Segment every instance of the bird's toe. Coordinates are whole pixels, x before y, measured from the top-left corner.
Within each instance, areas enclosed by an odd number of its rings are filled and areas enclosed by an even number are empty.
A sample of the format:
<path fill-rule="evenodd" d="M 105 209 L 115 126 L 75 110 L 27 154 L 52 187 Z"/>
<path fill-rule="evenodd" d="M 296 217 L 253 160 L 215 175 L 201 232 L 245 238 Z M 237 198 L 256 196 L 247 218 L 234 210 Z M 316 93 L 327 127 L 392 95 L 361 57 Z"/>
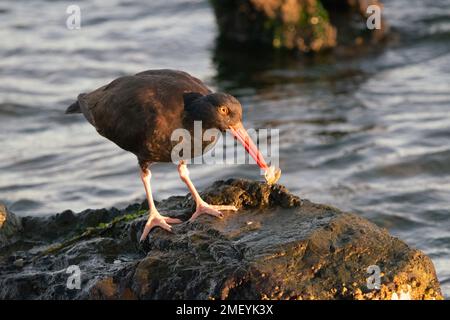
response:
<path fill-rule="evenodd" d="M 238 211 L 238 208 L 236 206 L 232 205 L 210 205 L 210 207 L 216 210 L 225 211 Z"/>
<path fill-rule="evenodd" d="M 197 204 L 197 209 L 189 220 L 190 222 L 194 221 L 197 217 L 203 214 L 207 214 L 213 216 L 214 216 L 220 219 L 224 218 L 224 214 L 220 211 L 236 211 L 238 210 L 235 206 L 231 205 L 210 205 L 206 203 L 202 203 L 198 205 Z"/>
<path fill-rule="evenodd" d="M 170 217 L 164 217 L 164 219 L 167 223 L 172 224 L 179 224 L 183 222 L 179 219 Z"/>
<path fill-rule="evenodd" d="M 158 213 L 159 214 L 154 214 L 150 216 L 145 226 L 141 236 L 140 241 L 141 242 L 145 241 L 145 240 L 152 229 L 156 227 L 159 227 L 169 232 L 173 233 L 172 226 L 169 224 L 177 224 L 183 222 L 179 219 L 163 216 Z"/>

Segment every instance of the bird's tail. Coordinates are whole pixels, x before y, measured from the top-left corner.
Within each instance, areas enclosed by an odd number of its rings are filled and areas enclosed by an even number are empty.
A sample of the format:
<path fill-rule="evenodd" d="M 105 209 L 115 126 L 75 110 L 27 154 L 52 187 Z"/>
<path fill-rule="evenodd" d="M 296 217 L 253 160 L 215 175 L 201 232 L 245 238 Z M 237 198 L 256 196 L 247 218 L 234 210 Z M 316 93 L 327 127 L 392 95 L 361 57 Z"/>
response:
<path fill-rule="evenodd" d="M 81 113 L 80 105 L 79 104 L 78 100 L 69 106 L 65 112 L 65 114 Z"/>

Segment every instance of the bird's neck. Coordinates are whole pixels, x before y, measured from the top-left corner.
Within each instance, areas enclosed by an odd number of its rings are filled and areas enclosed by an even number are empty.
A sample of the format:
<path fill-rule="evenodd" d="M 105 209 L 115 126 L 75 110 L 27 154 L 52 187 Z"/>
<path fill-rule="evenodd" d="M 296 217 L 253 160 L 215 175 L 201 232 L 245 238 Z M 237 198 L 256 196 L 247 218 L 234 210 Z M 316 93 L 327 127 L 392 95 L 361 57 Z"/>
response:
<path fill-rule="evenodd" d="M 183 128 L 189 131 L 192 136 L 199 127 L 203 133 L 205 130 L 213 128 L 203 121 L 197 120 L 188 113 L 186 111 L 183 116 L 183 121 L 182 119 L 183 127 Z"/>

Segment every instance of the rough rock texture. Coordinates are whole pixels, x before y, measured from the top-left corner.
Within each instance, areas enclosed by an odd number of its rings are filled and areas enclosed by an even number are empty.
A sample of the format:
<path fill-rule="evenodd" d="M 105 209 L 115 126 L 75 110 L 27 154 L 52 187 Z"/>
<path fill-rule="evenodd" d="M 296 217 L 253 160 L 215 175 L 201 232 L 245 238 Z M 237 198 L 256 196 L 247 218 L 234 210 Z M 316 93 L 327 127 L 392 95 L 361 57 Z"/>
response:
<path fill-rule="evenodd" d="M 158 229 L 151 232 L 149 240 L 140 245 L 138 240 L 146 219 L 145 205 L 135 204 L 123 210 L 87 210 L 78 214 L 69 211 L 47 218 L 23 218 L 21 235 L 15 241 L 0 248 L 0 298 L 55 299 L 85 298 L 92 299 L 387 299 L 409 296 L 413 299 L 438 299 L 442 298 L 432 262 L 421 252 L 411 248 L 375 225 L 356 215 L 342 212 L 332 207 L 312 203 L 292 195 L 281 185 L 268 186 L 263 183 L 231 179 L 216 182 L 203 193 L 205 200 L 217 204 L 235 204 L 240 210 L 235 213 L 228 213 L 222 221 L 205 215 L 193 223 L 183 223 L 174 227 L 174 235 Z M 160 211 L 185 220 L 193 211 L 193 200 L 187 196 L 170 198 L 158 204 Z M 380 289 L 368 290 L 366 268 L 371 265 L 378 265 L 382 272 Z M 81 289 L 68 289 L 66 285 L 70 274 L 66 273 L 70 265 L 77 265 L 81 271 Z"/>
<path fill-rule="evenodd" d="M 369 5 L 378 5 L 383 8 L 379 0 L 210 0 L 213 6 L 221 37 L 227 39 L 243 43 L 270 45 L 276 48 L 283 48 L 297 50 L 301 52 L 316 52 L 334 48 L 339 44 L 350 45 L 359 45 L 377 42 L 383 39 L 387 30 L 387 26 L 383 18 L 381 24 L 381 29 L 369 30 L 366 26 L 367 15 L 366 10 Z"/>

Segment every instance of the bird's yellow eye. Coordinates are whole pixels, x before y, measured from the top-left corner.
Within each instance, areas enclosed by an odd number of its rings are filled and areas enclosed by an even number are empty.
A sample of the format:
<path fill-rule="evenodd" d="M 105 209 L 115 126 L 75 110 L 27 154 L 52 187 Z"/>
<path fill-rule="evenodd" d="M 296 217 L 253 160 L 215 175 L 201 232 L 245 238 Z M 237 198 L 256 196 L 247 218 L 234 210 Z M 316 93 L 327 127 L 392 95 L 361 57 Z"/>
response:
<path fill-rule="evenodd" d="M 218 109 L 218 110 L 221 114 L 226 115 L 229 113 L 229 109 L 228 108 L 224 106 L 220 106 Z"/>

